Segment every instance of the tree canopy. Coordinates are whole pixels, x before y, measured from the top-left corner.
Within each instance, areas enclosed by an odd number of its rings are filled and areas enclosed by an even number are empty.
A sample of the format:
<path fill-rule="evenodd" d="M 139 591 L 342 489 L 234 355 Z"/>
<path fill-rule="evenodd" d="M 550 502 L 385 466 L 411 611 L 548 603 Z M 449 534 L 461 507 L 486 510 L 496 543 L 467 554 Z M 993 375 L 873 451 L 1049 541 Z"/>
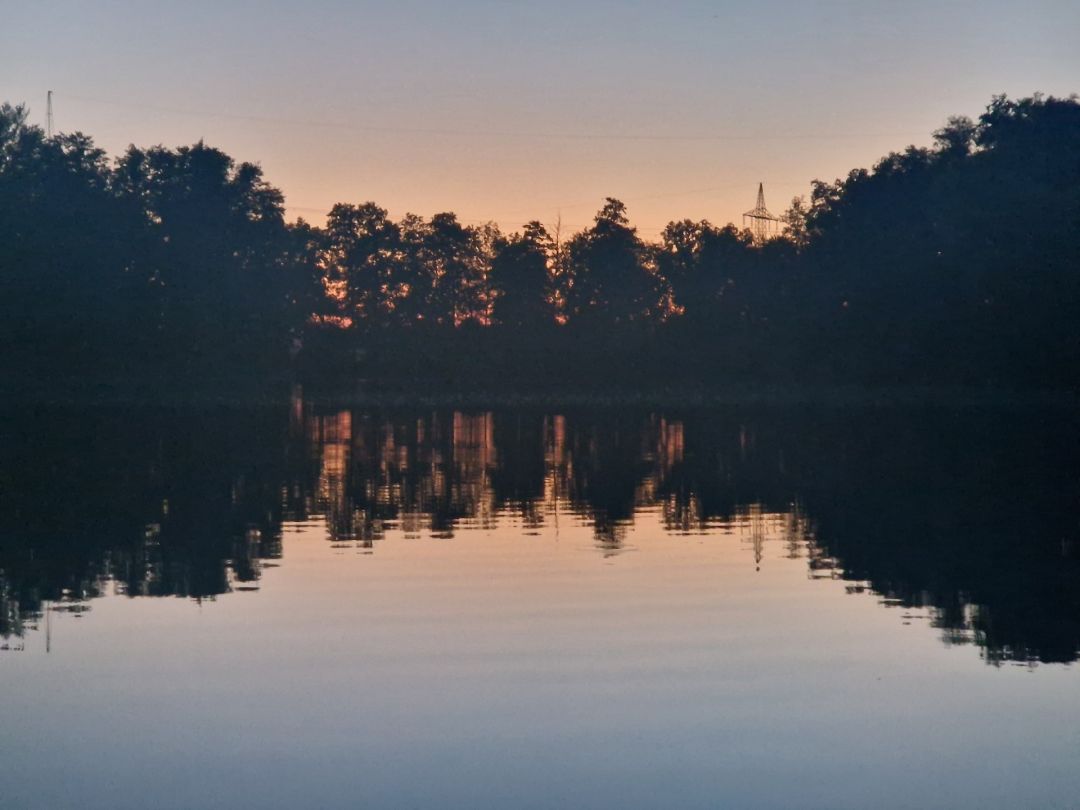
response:
<path fill-rule="evenodd" d="M 255 163 L 241 162 L 202 142 L 177 148 L 133 146 L 113 161 L 82 132 L 46 136 L 21 106 L 0 105 L 0 317 L 8 370 L 30 375 L 220 371 L 321 367 L 379 376 L 504 371 L 533 379 L 568 369 L 599 379 L 644 373 L 700 378 L 733 377 L 1076 386 L 1080 352 L 1080 101 L 1036 95 L 1023 99 L 993 98 L 979 119 L 951 116 L 926 147 L 908 147 L 832 182 L 815 181 L 809 201 L 797 197 L 783 217 L 784 233 L 764 245 L 736 226 L 677 219 L 652 243 L 640 237 L 623 202 L 607 197 L 590 227 L 563 239 L 558 228 L 533 221 L 506 235 L 493 224 L 468 225 L 449 212 L 395 219 L 374 202 L 336 204 L 322 225 L 284 219 L 284 198 Z"/>

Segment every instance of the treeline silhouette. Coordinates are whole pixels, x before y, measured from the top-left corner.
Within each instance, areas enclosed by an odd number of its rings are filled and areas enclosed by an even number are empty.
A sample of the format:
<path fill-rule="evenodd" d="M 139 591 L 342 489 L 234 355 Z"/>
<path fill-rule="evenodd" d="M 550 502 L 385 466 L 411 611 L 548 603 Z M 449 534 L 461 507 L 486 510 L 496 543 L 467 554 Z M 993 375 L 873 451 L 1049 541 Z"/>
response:
<path fill-rule="evenodd" d="M 0 638 L 18 637 L 40 620 L 45 603 L 76 607 L 114 588 L 131 596 L 179 596 L 200 599 L 257 587 L 262 568 L 282 555 L 282 535 L 289 522 L 325 521 L 329 542 L 378 552 L 387 535 L 450 537 L 470 528 L 531 532 L 575 524 L 590 526 L 597 554 L 611 555 L 650 544 L 655 524 L 694 543 L 739 543 L 746 554 L 746 576 L 782 556 L 804 561 L 809 577 L 845 578 L 853 591 L 872 590 L 890 604 L 927 609 L 946 643 L 976 643 L 988 660 L 1068 662 L 1080 655 L 1080 546 L 1075 511 L 1079 428 L 1072 414 L 1045 413 L 1032 420 L 1013 411 L 767 408 L 672 412 L 580 408 L 553 414 L 538 410 L 470 412 L 317 408 L 298 399 L 290 407 L 93 409 L 40 408 L 6 414 L 8 437 L 0 449 Z"/>
<path fill-rule="evenodd" d="M 170 377 L 365 379 L 405 385 L 557 388 L 561 385 L 641 386 L 740 380 L 1075 387 L 1080 358 L 1080 100 L 1037 96 L 1016 100 L 996 96 L 978 119 L 951 117 L 928 148 L 909 147 L 834 182 L 815 182 L 810 200 L 795 199 L 786 214 L 784 235 L 759 245 L 740 228 L 686 220 L 669 223 L 655 243 L 641 238 L 621 201 L 608 198 L 589 227 L 572 235 L 534 221 L 511 235 L 489 225 L 467 226 L 451 213 L 393 219 L 375 203 L 335 204 L 323 226 L 285 220 L 283 194 L 267 182 L 257 164 L 239 163 L 211 146 L 135 148 L 112 161 L 81 132 L 50 137 L 28 123 L 26 107 L 0 106 L 0 326 L 6 370 L 25 379 Z"/>

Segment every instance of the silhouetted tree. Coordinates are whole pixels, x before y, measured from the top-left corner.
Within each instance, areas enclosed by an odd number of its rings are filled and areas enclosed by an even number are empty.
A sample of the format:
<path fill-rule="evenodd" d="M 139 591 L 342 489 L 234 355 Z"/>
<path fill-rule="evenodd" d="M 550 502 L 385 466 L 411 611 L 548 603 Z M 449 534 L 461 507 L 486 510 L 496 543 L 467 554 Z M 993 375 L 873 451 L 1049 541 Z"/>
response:
<path fill-rule="evenodd" d="M 671 284 L 675 301 L 689 317 L 714 317 L 722 307 L 729 317 L 739 317 L 740 313 L 732 309 L 731 303 L 737 297 L 736 287 L 752 280 L 751 271 L 753 241 L 748 232 L 739 230 L 730 225 L 718 229 L 706 220 L 696 223 L 686 220 L 669 224 L 661 234 L 661 248 L 658 254 L 660 271 Z"/>
<path fill-rule="evenodd" d="M 624 203 L 608 197 L 605 204 L 596 216 L 593 227 L 574 236 L 568 243 L 568 275 L 565 295 L 569 317 L 620 323 L 627 323 L 660 314 L 664 290 L 663 281 L 655 270 L 650 250 L 629 224 Z"/>
<path fill-rule="evenodd" d="M 809 209 L 804 197 L 797 196 L 792 199 L 790 206 L 781 216 L 784 224 L 783 236 L 793 244 L 799 250 L 805 249 L 810 241 L 810 234 L 808 226 Z"/>
<path fill-rule="evenodd" d="M 422 255 L 431 284 L 429 296 L 429 319 L 436 324 L 459 325 L 470 320 L 486 319 L 488 303 L 485 284 L 488 258 L 482 232 L 478 229 L 462 226 L 453 213 L 441 213 L 433 216 L 424 231 L 422 245 Z"/>
<path fill-rule="evenodd" d="M 395 278 L 397 268 L 401 260 L 401 229 L 387 218 L 387 211 L 370 202 L 360 205 L 336 204 L 329 213 L 319 257 L 319 264 L 333 293 L 339 297 L 346 315 L 368 325 L 383 325 L 393 309 L 403 281 Z"/>
<path fill-rule="evenodd" d="M 116 348 L 131 344 L 131 332 L 141 319 L 145 287 L 138 276 L 146 272 L 136 208 L 115 196 L 105 154 L 81 133 L 46 138 L 41 129 L 27 124 L 26 108 L 0 105 L 0 274 L 3 286 L 0 296 L 0 329 L 8 362 L 24 362 L 46 372 L 59 366 L 95 368 Z"/>
<path fill-rule="evenodd" d="M 549 256 L 552 250 L 552 239 L 540 222 L 532 221 L 524 227 L 523 232 L 497 242 L 490 272 L 490 282 L 494 299 L 492 316 L 495 323 L 520 329 L 534 329 L 539 326 L 553 324 L 555 319 L 552 284 L 549 268 Z"/>
<path fill-rule="evenodd" d="M 289 242 L 284 222 L 282 193 L 265 182 L 260 168 L 250 163 L 235 164 L 226 154 L 200 143 L 173 151 L 158 146 L 145 151 L 132 147 L 119 162 L 117 172 L 126 191 L 140 200 L 148 219 L 148 227 L 155 238 L 154 279 L 160 294 L 162 327 L 170 341 L 186 343 L 187 350 L 215 357 L 234 346 L 285 345 L 286 332 L 281 329 L 281 314 L 290 300 L 291 275 L 280 259 Z"/>

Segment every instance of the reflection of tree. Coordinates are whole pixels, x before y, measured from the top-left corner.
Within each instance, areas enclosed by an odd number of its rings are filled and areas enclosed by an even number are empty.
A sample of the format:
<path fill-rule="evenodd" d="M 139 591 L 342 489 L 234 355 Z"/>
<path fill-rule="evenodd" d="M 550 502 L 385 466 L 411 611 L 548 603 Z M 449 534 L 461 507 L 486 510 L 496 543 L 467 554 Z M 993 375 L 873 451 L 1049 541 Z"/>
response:
<path fill-rule="evenodd" d="M 550 419 L 541 414 L 525 412 L 510 414 L 495 414 L 493 418 L 493 438 L 497 461 L 491 472 L 492 493 L 494 502 L 517 514 L 526 528 L 535 529 L 543 523 L 547 461 L 545 457 L 553 427 Z"/>
<path fill-rule="evenodd" d="M 567 418 L 566 447 L 568 476 L 564 489 L 573 508 L 589 518 L 593 525 L 598 545 L 605 549 L 617 549 L 622 543 L 627 527 L 632 521 L 635 509 L 642 501 L 640 489 L 650 476 L 653 466 L 645 452 L 653 425 L 638 418 L 615 417 L 605 421 L 590 415 L 572 415 Z"/>
<path fill-rule="evenodd" d="M 17 605 L 17 619 L 38 616 L 45 601 L 71 602 L 100 596 L 110 579 L 127 595 L 212 597 L 231 590 L 234 582 L 257 581 L 261 559 L 279 556 L 284 483 L 292 477 L 284 451 L 288 439 L 280 413 L 268 409 L 252 413 L 230 410 L 189 413 L 153 411 L 39 410 L 10 418 L 12 440 L 4 444 L 0 467 L 5 481 L 0 512 L 0 598 L 5 603 L 2 633 L 16 632 L 11 605 Z"/>
<path fill-rule="evenodd" d="M 604 554 L 620 551 L 634 522 L 650 512 L 668 532 L 732 538 L 760 565 L 775 555 L 805 559 L 809 577 L 848 580 L 851 592 L 874 591 L 882 603 L 928 614 L 947 644 L 978 643 L 989 660 L 1074 661 L 1080 644 L 1080 565 L 1074 550 L 1075 426 L 981 414 L 718 412 L 670 415 L 578 409 L 557 416 L 529 410 L 503 413 L 340 411 L 321 413 L 296 400 L 286 409 L 128 412 L 41 411 L 17 417 L 0 461 L 3 504 L 0 514 L 0 635 L 18 636 L 39 617 L 44 603 L 90 600 L 112 586 L 130 595 L 208 598 L 259 580 L 263 560 L 280 556 L 282 521 L 324 519 L 331 541 L 371 547 L 391 529 L 448 538 L 463 526 L 491 528 L 507 520 L 532 531 L 569 512 L 590 526 Z"/>
<path fill-rule="evenodd" d="M 450 537 L 461 522 L 490 527 L 499 515 L 519 514 L 526 526 L 537 526 L 561 505 L 590 522 L 600 550 L 616 552 L 641 509 L 657 509 L 667 530 L 711 533 L 722 527 L 742 538 L 759 564 L 767 544 L 777 542 L 786 556 L 805 556 L 811 576 L 868 582 L 888 602 L 927 609 L 950 642 L 978 641 L 992 658 L 1068 660 L 1076 656 L 1078 629 L 1060 617 L 1076 617 L 1076 568 L 1066 567 L 1047 537 L 1068 532 L 1062 489 L 1064 458 L 1053 432 L 1031 432 L 1000 419 L 978 424 L 936 415 L 883 417 L 876 413 L 825 418 L 811 415 L 718 413 L 669 416 L 580 410 L 553 417 L 536 414 L 369 414 L 348 411 L 324 419 L 318 444 L 324 461 L 318 491 L 339 493 L 325 505 L 333 536 L 374 539 L 391 525 Z M 1009 487 L 1017 475 L 1030 477 Z M 1031 461 L 1041 465 L 1031 478 Z"/>
<path fill-rule="evenodd" d="M 493 518 L 491 489 L 488 478 L 495 465 L 492 415 L 436 414 L 390 418 L 381 415 L 343 412 L 313 419 L 313 438 L 322 456 L 322 469 L 317 487 L 319 507 L 325 511 L 332 540 L 358 540 L 368 545 L 383 536 L 387 527 L 400 525 L 412 533 L 424 527 L 437 535 L 451 537 L 458 521 L 465 519 L 489 526 Z"/>
<path fill-rule="evenodd" d="M 1005 410 L 1001 413 L 924 414 L 870 413 L 855 424 L 849 419 L 818 420 L 805 441 L 790 443 L 801 473 L 799 487 L 808 512 L 814 516 L 818 549 L 841 564 L 845 578 L 868 583 L 889 605 L 928 609 L 947 643 L 980 643 L 989 660 L 1074 661 L 1080 646 L 1080 567 L 1075 556 L 1063 555 L 1061 540 L 1075 535 L 1076 426 L 1062 419 L 1024 419 Z"/>

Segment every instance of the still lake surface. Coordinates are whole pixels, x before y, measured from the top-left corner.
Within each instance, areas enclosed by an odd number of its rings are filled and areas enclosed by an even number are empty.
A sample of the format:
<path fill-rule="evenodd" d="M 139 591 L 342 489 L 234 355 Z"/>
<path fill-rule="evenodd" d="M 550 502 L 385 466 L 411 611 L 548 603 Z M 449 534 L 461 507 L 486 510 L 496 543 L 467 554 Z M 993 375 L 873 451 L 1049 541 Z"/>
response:
<path fill-rule="evenodd" d="M 521 408 L 500 411 L 321 407 L 299 398 L 281 406 L 36 408 L 7 410 L 0 462 L 0 808 L 389 807 L 490 808 L 619 807 L 1078 807 L 1080 792 L 1080 418 L 1066 409 L 964 407 Z"/>

